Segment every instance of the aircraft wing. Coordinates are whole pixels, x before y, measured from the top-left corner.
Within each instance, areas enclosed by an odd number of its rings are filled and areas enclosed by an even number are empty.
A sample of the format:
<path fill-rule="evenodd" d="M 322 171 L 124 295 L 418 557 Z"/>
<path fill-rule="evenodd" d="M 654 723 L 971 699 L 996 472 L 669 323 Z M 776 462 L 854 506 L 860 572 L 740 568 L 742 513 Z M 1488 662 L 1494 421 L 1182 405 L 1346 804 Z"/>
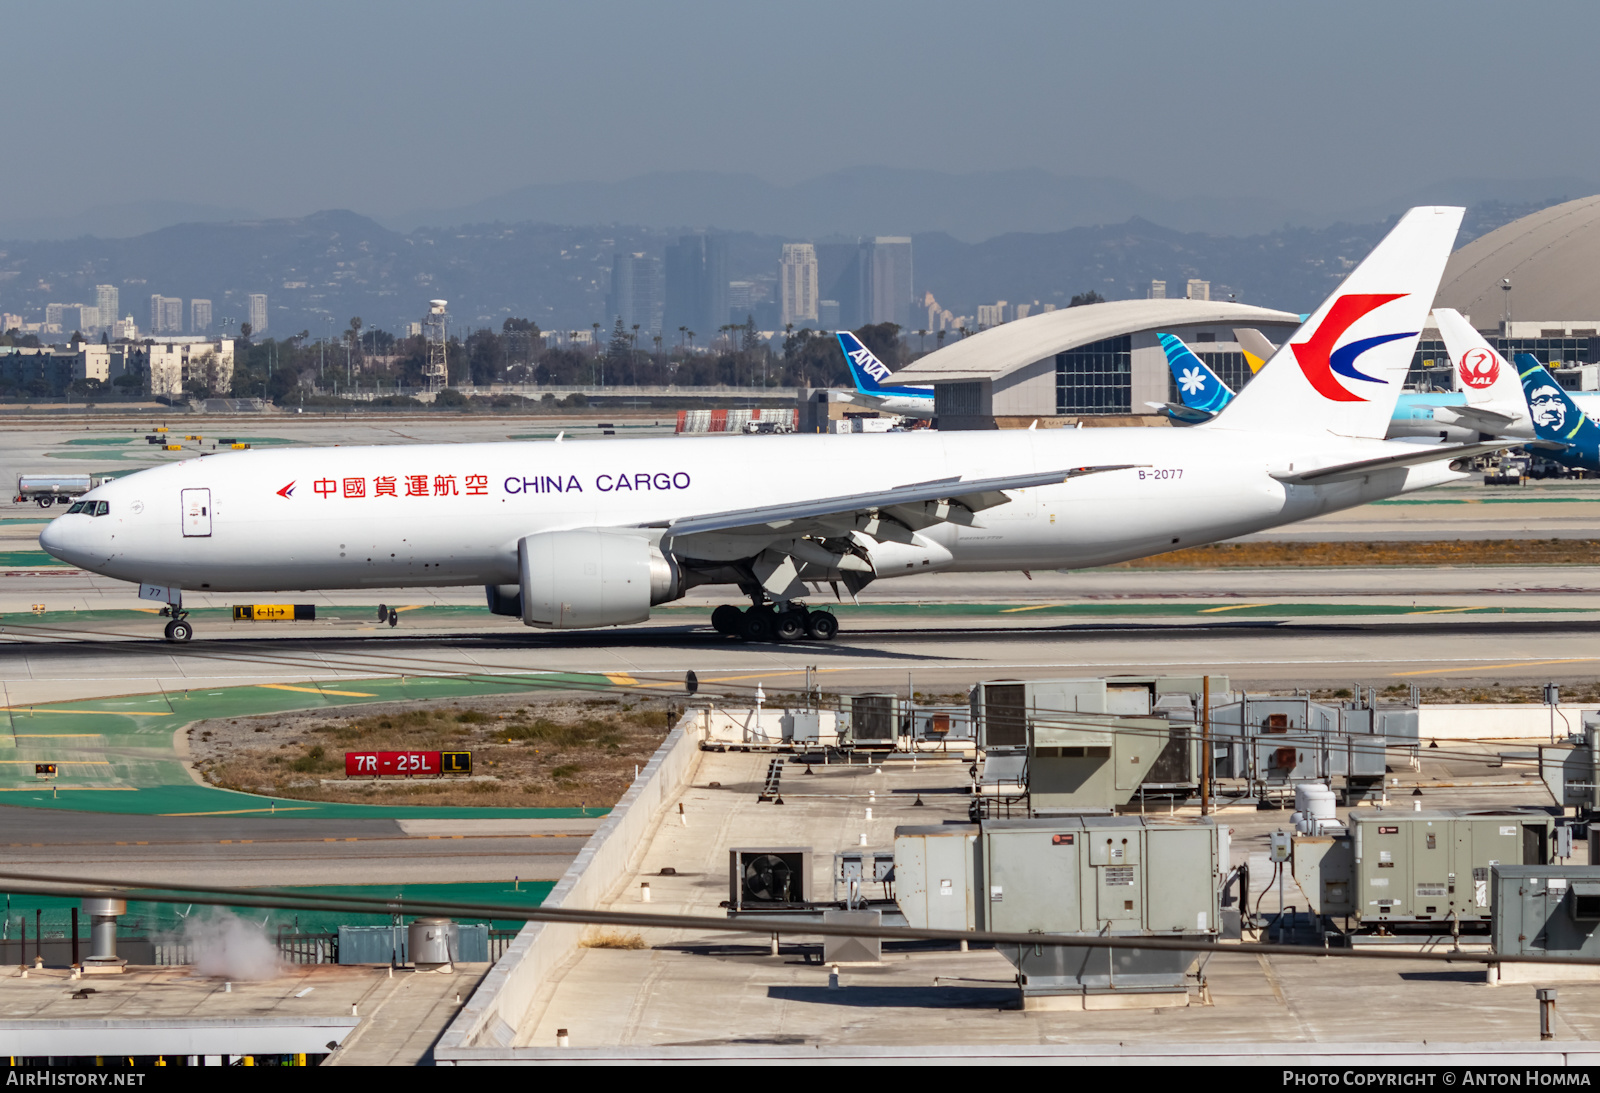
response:
<path fill-rule="evenodd" d="M 1357 478 L 1373 472 L 1442 461 L 1473 457 L 1524 445 L 1526 441 L 1518 439 L 1503 439 L 1489 442 L 1459 445 L 1422 447 L 1417 451 L 1318 468 L 1309 471 L 1274 474 L 1272 477 L 1287 484 L 1322 484 Z"/>
<path fill-rule="evenodd" d="M 1077 477 L 1131 468 L 1137 465 L 1106 465 L 976 479 L 953 477 L 908 484 L 878 491 L 750 508 L 683 518 L 666 523 L 663 540 L 678 557 L 712 565 L 722 563 L 746 573 L 775 599 L 791 599 L 805 594 L 805 581 L 842 580 L 853 594 L 877 576 L 873 555 L 885 543 L 914 546 L 920 542 L 915 532 L 943 523 L 977 527 L 976 513 L 1011 501 L 1007 491 L 1058 484 Z"/>
<path fill-rule="evenodd" d="M 945 478 L 900 486 L 880 491 L 744 509 L 684 518 L 667 524 L 667 534 L 674 538 L 710 532 L 740 532 L 781 531 L 787 534 L 806 534 L 803 525 L 827 519 L 912 506 L 939 504 L 962 507 L 970 513 L 1010 501 L 1003 491 L 1057 484 L 1077 477 L 1131 468 L 1136 465 L 1108 465 L 980 479 Z"/>

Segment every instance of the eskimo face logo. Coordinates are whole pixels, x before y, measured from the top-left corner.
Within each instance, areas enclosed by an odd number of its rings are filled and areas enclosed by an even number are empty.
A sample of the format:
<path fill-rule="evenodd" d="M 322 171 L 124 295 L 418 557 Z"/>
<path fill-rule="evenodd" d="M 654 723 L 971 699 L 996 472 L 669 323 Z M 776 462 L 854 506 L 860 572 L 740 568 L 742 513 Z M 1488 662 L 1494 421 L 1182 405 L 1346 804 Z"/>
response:
<path fill-rule="evenodd" d="M 1354 380 L 1387 385 L 1389 381 L 1360 372 L 1355 366 L 1358 358 L 1368 350 L 1391 341 L 1415 336 L 1416 331 L 1381 335 L 1348 343 L 1335 349 L 1337 341 L 1353 324 L 1372 311 L 1407 294 L 1351 294 L 1339 297 L 1307 341 L 1291 344 L 1296 359 L 1309 382 L 1324 397 L 1336 402 L 1364 402 L 1369 400 L 1348 389 L 1335 378 L 1335 374 Z"/>
<path fill-rule="evenodd" d="M 1528 393 L 1528 401 L 1532 419 L 1537 426 L 1559 433 L 1565 427 L 1567 411 L 1565 398 L 1558 389 L 1548 384 L 1541 384 Z"/>
<path fill-rule="evenodd" d="M 879 382 L 886 380 L 890 374 L 889 369 L 874 357 L 870 350 L 862 348 L 850 352 L 849 355 L 853 364 Z"/>
<path fill-rule="evenodd" d="M 1475 348 L 1466 352 L 1461 359 L 1459 370 L 1463 382 L 1472 388 L 1481 390 L 1491 386 L 1499 375 L 1500 363 L 1496 355 L 1485 348 Z"/>

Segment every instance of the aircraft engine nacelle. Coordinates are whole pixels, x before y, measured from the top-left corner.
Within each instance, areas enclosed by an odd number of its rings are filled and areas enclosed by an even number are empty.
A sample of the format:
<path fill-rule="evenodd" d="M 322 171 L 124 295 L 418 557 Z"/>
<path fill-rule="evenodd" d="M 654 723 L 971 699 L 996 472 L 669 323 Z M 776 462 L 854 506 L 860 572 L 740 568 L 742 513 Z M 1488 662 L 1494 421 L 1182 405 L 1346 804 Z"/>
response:
<path fill-rule="evenodd" d="M 525 537 L 519 543 L 520 603 L 524 624 L 543 628 L 572 629 L 625 624 L 647 620 L 652 605 L 677 598 L 683 592 L 678 566 L 643 535 L 597 528 L 542 533 Z"/>

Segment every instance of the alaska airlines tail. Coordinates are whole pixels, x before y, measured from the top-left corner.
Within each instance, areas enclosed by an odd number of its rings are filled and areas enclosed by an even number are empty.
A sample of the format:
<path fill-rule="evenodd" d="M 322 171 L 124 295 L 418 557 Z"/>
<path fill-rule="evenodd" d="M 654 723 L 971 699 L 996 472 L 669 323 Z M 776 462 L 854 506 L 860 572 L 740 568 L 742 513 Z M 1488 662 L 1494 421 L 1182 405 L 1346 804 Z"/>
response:
<path fill-rule="evenodd" d="M 1461 207 L 1432 206 L 1413 208 L 1275 354 L 1247 388 L 1241 391 L 1218 417 L 1201 428 L 1276 430 L 1310 428 L 1348 437 L 1384 438 L 1464 211 Z"/>
<path fill-rule="evenodd" d="M 891 371 L 850 331 L 837 331 L 836 336 L 843 352 L 856 389 L 863 394 L 879 397 L 901 396 L 908 397 L 932 398 L 932 387 L 885 385 L 884 381 L 890 377 Z"/>
<path fill-rule="evenodd" d="M 1535 434 L 1539 439 L 1562 445 L 1565 449 L 1551 454 L 1560 462 L 1595 468 L 1600 460 L 1600 427 L 1584 415 L 1560 384 L 1531 353 L 1519 353 L 1515 357 Z"/>
<path fill-rule="evenodd" d="M 1161 344 L 1177 387 L 1179 397 L 1184 406 L 1213 416 L 1234 398 L 1234 392 L 1177 336 L 1158 332 L 1157 336 Z"/>

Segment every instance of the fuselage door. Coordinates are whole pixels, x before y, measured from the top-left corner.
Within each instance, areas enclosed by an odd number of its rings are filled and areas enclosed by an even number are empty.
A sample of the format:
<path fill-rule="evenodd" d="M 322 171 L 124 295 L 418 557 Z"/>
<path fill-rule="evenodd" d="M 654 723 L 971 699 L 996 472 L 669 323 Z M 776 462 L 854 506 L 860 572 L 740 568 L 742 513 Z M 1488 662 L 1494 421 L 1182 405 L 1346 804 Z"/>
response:
<path fill-rule="evenodd" d="M 210 490 L 206 488 L 190 488 L 181 490 L 183 514 L 183 536 L 188 537 L 209 537 L 212 533 L 211 506 Z"/>

